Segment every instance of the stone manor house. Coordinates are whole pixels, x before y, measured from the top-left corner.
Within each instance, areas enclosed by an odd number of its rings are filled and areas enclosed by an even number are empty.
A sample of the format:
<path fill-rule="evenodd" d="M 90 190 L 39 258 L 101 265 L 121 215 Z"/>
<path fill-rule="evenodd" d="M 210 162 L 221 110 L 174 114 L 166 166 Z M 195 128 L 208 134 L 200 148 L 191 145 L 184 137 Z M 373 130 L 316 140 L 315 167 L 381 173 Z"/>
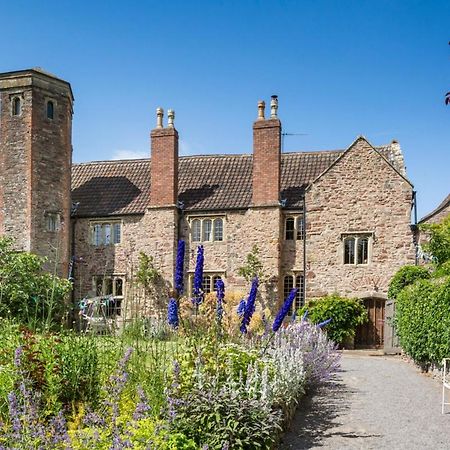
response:
<path fill-rule="evenodd" d="M 390 278 L 402 265 L 414 263 L 415 253 L 411 214 L 414 192 L 406 173 L 401 149 L 396 141 L 375 148 L 362 136 L 356 138 L 347 149 L 281 153 L 282 128 L 278 113 L 278 99 L 273 95 L 268 113 L 263 102 L 259 102 L 253 127 L 253 153 L 178 157 L 178 133 L 174 124 L 174 111 L 168 110 L 166 124 L 162 108 L 157 110 L 156 126 L 151 132 L 151 158 L 139 160 L 100 161 L 72 165 L 71 131 L 73 108 L 73 96 L 70 84 L 37 68 L 0 74 L 0 233 L 14 238 L 18 248 L 46 256 L 50 265 L 67 277 L 69 270 L 74 279 L 74 299 L 80 299 L 90 291 L 114 295 L 118 305 L 125 302 L 141 250 L 151 256 L 169 285 L 173 283 L 177 243 L 180 238 L 186 241 L 186 286 L 190 284 L 194 269 L 196 247 L 202 243 L 205 253 L 204 291 L 211 291 L 218 276 L 224 280 L 227 290 L 247 290 L 248 286 L 237 271 L 254 245 L 258 246 L 266 278 L 263 288 L 273 306 L 284 298 L 293 286 L 298 287 L 297 306 L 310 299 L 334 292 L 363 299 L 370 312 L 371 322 L 358 332 L 357 343 L 364 345 L 379 345 L 383 338 L 384 303 Z"/>

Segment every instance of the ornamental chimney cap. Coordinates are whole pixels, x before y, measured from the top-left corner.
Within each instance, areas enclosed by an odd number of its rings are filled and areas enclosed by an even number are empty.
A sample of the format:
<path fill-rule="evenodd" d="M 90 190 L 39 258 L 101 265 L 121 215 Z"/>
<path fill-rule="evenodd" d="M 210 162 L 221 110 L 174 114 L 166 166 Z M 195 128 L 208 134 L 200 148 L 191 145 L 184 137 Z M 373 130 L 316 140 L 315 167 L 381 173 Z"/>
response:
<path fill-rule="evenodd" d="M 278 96 L 276 95 L 272 95 L 270 104 L 271 106 L 271 119 L 275 119 L 277 118 L 278 102 Z"/>
<path fill-rule="evenodd" d="M 162 107 L 158 107 L 156 110 L 156 114 L 157 118 L 156 128 L 163 128 L 163 121 L 164 111 Z"/>
<path fill-rule="evenodd" d="M 168 112 L 168 127 L 170 128 L 174 128 L 175 111 L 173 109 L 169 109 Z"/>

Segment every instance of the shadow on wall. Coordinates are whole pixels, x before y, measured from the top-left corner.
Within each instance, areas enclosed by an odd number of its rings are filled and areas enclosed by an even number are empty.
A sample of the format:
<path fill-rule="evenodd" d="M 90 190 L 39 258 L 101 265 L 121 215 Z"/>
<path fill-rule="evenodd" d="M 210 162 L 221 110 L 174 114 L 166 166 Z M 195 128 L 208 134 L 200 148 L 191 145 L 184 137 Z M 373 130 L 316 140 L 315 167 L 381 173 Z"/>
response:
<path fill-rule="evenodd" d="M 141 194 L 141 190 L 126 177 L 121 176 L 119 177 L 95 177 L 72 191 L 72 202 L 79 202 L 79 206 L 77 212 L 77 216 L 90 215 L 100 216 L 113 213 L 119 211 L 127 206 L 137 198 Z"/>
<path fill-rule="evenodd" d="M 297 206 L 302 207 L 302 199 L 306 189 L 307 185 L 304 184 L 299 186 L 292 186 L 288 188 L 284 189 L 280 192 L 280 200 L 286 200 L 286 206 Z"/>

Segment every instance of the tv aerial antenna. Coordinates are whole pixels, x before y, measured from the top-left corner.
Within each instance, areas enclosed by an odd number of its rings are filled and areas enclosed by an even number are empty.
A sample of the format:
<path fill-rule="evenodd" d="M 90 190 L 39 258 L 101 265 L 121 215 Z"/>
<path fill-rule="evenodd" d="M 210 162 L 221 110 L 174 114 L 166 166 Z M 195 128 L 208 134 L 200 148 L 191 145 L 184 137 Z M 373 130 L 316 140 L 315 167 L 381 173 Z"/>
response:
<path fill-rule="evenodd" d="M 281 145 L 282 149 L 281 148 L 282 152 L 284 149 L 284 140 L 286 136 L 290 136 L 288 137 L 295 136 L 306 136 L 309 134 L 307 133 L 295 133 L 283 132 L 281 133 L 282 137 L 282 141 Z"/>

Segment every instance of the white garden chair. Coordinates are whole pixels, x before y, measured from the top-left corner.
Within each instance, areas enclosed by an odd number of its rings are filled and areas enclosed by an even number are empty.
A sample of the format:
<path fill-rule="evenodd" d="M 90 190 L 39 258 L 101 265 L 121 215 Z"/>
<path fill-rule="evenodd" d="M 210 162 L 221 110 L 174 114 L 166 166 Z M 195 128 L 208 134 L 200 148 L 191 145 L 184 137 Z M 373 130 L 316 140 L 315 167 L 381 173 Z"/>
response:
<path fill-rule="evenodd" d="M 445 399 L 445 393 L 446 389 L 450 390 L 450 358 L 444 358 L 443 361 L 443 373 L 442 380 L 443 384 L 442 389 L 442 414 L 444 414 L 444 411 L 445 405 L 450 405 L 450 402 L 446 402 Z"/>

